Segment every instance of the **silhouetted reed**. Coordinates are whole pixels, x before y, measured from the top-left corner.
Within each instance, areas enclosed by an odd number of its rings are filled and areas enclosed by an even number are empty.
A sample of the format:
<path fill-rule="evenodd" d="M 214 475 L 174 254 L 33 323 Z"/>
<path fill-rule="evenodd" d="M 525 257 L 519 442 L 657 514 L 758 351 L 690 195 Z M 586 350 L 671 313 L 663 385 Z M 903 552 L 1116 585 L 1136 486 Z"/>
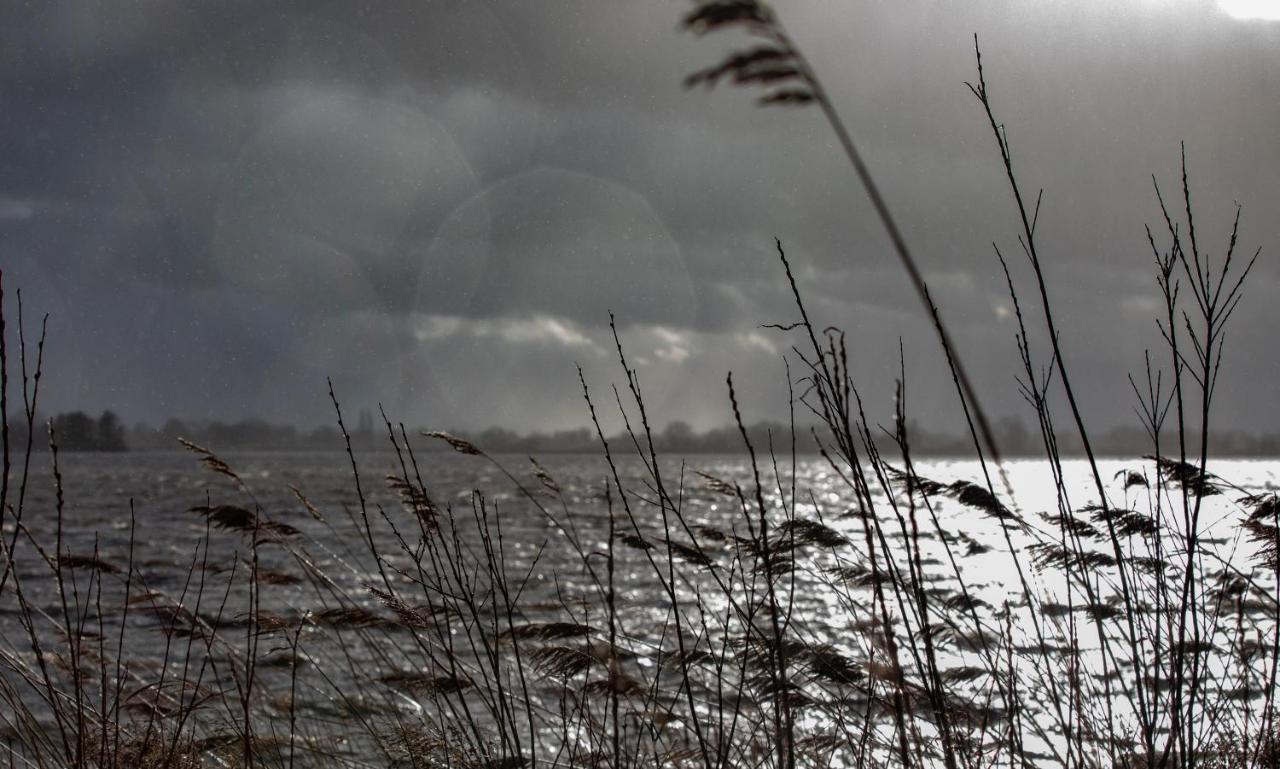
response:
<path fill-rule="evenodd" d="M 743 444 L 739 468 L 705 471 L 659 454 L 644 390 L 613 325 L 619 376 L 607 397 L 626 428 L 620 441 L 602 430 L 599 392 L 578 372 L 600 451 L 599 477 L 584 485 L 558 476 L 532 456 L 517 468 L 474 442 L 440 431 L 416 435 L 382 415 L 390 455 L 368 486 L 331 383 L 329 389 L 350 470 L 352 495 L 332 509 L 302 488 L 286 487 L 299 512 L 263 509 L 252 479 L 208 447 L 181 441 L 215 485 L 185 513 L 202 527 L 179 562 L 147 559 L 131 514 L 127 553 L 69 548 L 56 434 L 50 434 L 54 493 L 53 530 L 33 531 L 26 506 L 44 339 L 29 357 L 20 304 L 17 335 L 27 442 L 9 445 L 8 350 L 0 286 L 0 415 L 6 471 L 0 493 L 0 729 L 7 760 L 14 767 L 374 766 L 515 769 L 549 766 L 763 768 L 899 766 L 1276 767 L 1276 688 L 1280 651 L 1280 507 L 1274 494 L 1248 493 L 1209 471 L 1209 428 L 1226 327 L 1252 263 L 1235 260 L 1235 224 L 1223 257 L 1213 260 L 1197 240 L 1184 157 L 1181 212 L 1173 214 L 1156 188 L 1167 242 L 1148 232 L 1165 305 L 1157 319 L 1169 350 L 1167 369 L 1145 358 L 1145 381 L 1130 379 L 1152 450 L 1141 465 L 1104 474 L 1094 454 L 1062 351 L 1036 232 L 1039 204 L 1023 195 L 1007 130 L 997 119 L 979 53 L 973 93 L 988 119 L 1008 181 L 1049 349 L 1036 350 L 1023 313 L 1025 293 L 997 251 L 1015 311 L 1020 390 L 1037 421 L 1055 507 L 1030 511 L 1017 500 L 958 350 L 889 210 L 815 72 L 763 2 L 698 2 L 684 25 L 697 34 L 738 27 L 755 41 L 688 79 L 688 84 L 762 87 L 762 104 L 821 107 L 872 201 L 935 327 L 979 464 L 976 478 L 927 478 L 912 447 L 905 371 L 899 371 L 894 412 L 884 430 L 867 415 L 843 334 L 811 317 L 781 240 L 775 247 L 799 320 L 774 326 L 794 344 L 788 360 L 789 428 L 748 432 L 731 375 L 725 395 Z M 441 441 L 479 474 L 501 479 L 500 488 L 443 494 L 418 456 L 423 441 Z M 1062 456 L 1055 388 L 1064 396 L 1072 437 L 1085 448 L 1091 499 L 1079 501 Z M 795 411 L 814 415 L 823 485 L 808 489 L 796 450 Z M 1225 547 L 1209 534 L 1208 516 L 1233 520 Z M 990 585 L 996 561 L 1008 569 L 1002 584 Z"/>

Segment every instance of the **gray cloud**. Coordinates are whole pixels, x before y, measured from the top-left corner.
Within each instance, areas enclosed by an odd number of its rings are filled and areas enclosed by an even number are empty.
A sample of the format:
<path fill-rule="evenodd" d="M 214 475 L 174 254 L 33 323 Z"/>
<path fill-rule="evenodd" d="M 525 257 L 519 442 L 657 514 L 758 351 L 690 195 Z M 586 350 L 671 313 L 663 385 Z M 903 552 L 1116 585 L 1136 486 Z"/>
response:
<path fill-rule="evenodd" d="M 758 416 L 779 416 L 786 406 L 778 356 L 789 343 L 758 326 L 795 318 L 771 239 L 782 237 L 819 322 L 845 326 L 868 394 L 885 404 L 902 337 L 917 407 L 931 415 L 954 410 L 930 330 L 852 174 L 817 111 L 757 110 L 747 92 L 685 92 L 679 81 L 734 41 L 693 39 L 676 29 L 683 3 L 404 2 L 376 6 L 242 3 L 112 7 L 81 1 L 14 9 L 0 35 L 0 96 L 9 107 L 0 137 L 0 259 L 9 285 L 24 285 L 28 306 L 51 312 L 50 403 L 121 410 L 128 419 L 254 414 L 284 420 L 326 420 L 325 375 L 360 402 L 385 401 L 409 421 L 544 427 L 584 421 L 574 361 L 601 383 L 613 375 L 607 313 L 614 311 L 666 415 L 704 424 L 723 422 L 723 372 L 738 370 Z M 1208 0 L 1123 4 L 1098 1 L 1001 3 L 784 4 L 778 8 L 826 81 L 907 232 L 977 377 L 1001 412 L 1017 408 L 1009 300 L 991 245 L 997 241 L 1024 282 L 1013 210 L 984 117 L 962 82 L 973 77 L 972 32 L 981 34 L 989 76 L 1026 185 L 1046 188 L 1039 230 L 1068 355 L 1085 372 L 1086 409 L 1104 423 L 1128 418 L 1125 375 L 1157 341 L 1150 309 L 1155 289 L 1142 223 L 1159 221 L 1149 174 L 1174 187 L 1179 141 L 1186 139 L 1204 237 L 1223 245 L 1234 200 L 1245 204 L 1242 243 L 1271 246 L 1276 240 L 1274 171 L 1280 158 L 1280 23 L 1234 20 Z M 1229 343 L 1223 415 L 1234 424 L 1273 429 L 1268 298 L 1280 275 L 1264 256 Z"/>

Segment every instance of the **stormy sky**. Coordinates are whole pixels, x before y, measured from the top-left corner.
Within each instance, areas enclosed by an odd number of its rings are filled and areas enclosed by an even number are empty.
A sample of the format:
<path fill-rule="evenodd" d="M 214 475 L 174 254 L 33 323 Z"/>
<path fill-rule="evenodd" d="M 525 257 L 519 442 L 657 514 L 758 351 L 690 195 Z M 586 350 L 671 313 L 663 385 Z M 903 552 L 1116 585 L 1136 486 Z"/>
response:
<path fill-rule="evenodd" d="M 352 409 L 381 402 L 396 419 L 430 427 L 544 429 L 586 424 L 575 361 L 604 398 L 618 376 L 607 321 L 613 311 L 657 422 L 680 418 L 703 428 L 729 421 L 723 376 L 733 370 L 749 420 L 786 415 L 784 356 L 793 339 L 762 326 L 796 319 L 772 240 L 783 240 L 817 323 L 847 328 L 855 376 L 874 415 L 887 414 L 902 338 L 913 414 L 952 427 L 957 407 L 928 324 L 854 176 L 817 109 L 757 109 L 754 92 L 685 90 L 681 80 L 743 41 L 729 34 L 698 39 L 678 29 L 685 1 L 389 0 L 385 2 L 8 2 L 0 12 L 0 256 L 7 292 L 21 286 L 29 317 L 50 313 L 44 408 L 114 409 L 127 420 L 254 417 L 312 425 L 330 421 L 326 376 Z M 974 76 L 973 33 L 980 35 L 991 90 L 1027 189 L 1045 188 L 1038 234 L 1064 346 L 1089 418 L 1102 427 L 1133 420 L 1127 373 L 1141 370 L 1143 349 L 1156 346 L 1159 297 L 1143 225 L 1161 222 L 1150 175 L 1176 190 L 1180 140 L 1186 143 L 1201 240 L 1220 255 L 1237 202 L 1242 205 L 1241 250 L 1264 249 L 1228 338 L 1218 402 L 1224 427 L 1280 430 L 1274 336 L 1280 241 L 1280 27 L 1280 3 L 1254 0 L 1009 0 L 854 2 L 793 1 L 775 7 L 828 88 L 905 230 L 990 412 L 1019 413 L 1010 303 L 991 243 L 1016 257 L 1017 219 L 985 116 L 963 83 Z M 1014 277 L 1030 291 L 1026 261 L 1013 259 Z"/>

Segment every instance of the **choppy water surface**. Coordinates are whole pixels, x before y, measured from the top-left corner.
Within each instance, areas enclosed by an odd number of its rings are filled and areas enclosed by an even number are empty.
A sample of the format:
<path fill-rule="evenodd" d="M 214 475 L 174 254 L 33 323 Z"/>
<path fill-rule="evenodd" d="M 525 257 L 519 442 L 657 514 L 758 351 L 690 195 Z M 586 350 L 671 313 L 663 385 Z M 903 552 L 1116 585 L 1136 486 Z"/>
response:
<path fill-rule="evenodd" d="M 558 527 L 568 523 L 599 577 L 608 543 L 608 504 L 613 508 L 620 634 L 633 640 L 627 660 L 637 681 L 657 673 L 661 649 L 671 648 L 669 601 L 648 558 L 666 542 L 697 546 L 716 563 L 700 571 L 698 558 L 678 549 L 680 569 L 695 575 L 676 582 L 683 601 L 737 567 L 727 556 L 735 535 L 746 536 L 757 521 L 746 519 L 741 504 L 698 473 L 754 490 L 751 468 L 738 458 L 699 456 L 663 465 L 666 493 L 679 505 L 687 526 L 663 526 L 652 482 L 634 459 L 620 465 L 632 518 L 614 490 L 606 502 L 609 468 L 598 456 L 542 456 L 543 476 L 523 456 L 498 459 L 556 518 L 543 514 L 498 467 L 480 457 L 443 453 L 419 454 L 417 473 L 391 452 L 358 455 L 363 503 L 344 453 L 249 453 L 224 456 L 245 485 L 202 467 L 191 452 L 64 455 L 61 466 L 65 499 L 61 553 L 96 561 L 67 559 L 77 586 L 100 574 L 104 606 L 84 609 L 84 628 L 116 643 L 128 591 L 126 686 L 152 692 L 132 703 L 140 713 L 164 686 L 161 676 L 193 680 L 210 691 L 233 684 L 245 661 L 235 650 L 255 638 L 265 723 L 297 701 L 297 730 L 315 754 L 355 762 L 378 759 L 372 744 L 345 733 L 391 713 L 422 714 L 439 693 L 394 684 L 440 666 L 428 649 L 375 593 L 389 585 L 421 610 L 421 531 L 387 476 L 419 475 L 440 508 L 471 522 L 479 489 L 509 581 L 522 584 L 515 619 L 525 623 L 571 618 L 597 628 L 603 611 L 580 553 Z M 994 633 L 1008 627 L 1022 655 L 1037 642 L 1033 618 L 1050 638 L 1076 633 L 1080 646 L 1097 655 L 1098 640 L 1066 592 L 1059 574 L 1038 567 L 1033 544 L 1057 543 L 1061 532 L 1043 515 L 1060 511 L 1053 475 L 1043 461 L 1009 462 L 996 490 L 1022 524 L 1002 531 L 999 520 L 944 492 L 917 510 L 923 576 L 935 588 L 936 610 L 967 613 L 969 604 L 958 603 L 956 567 Z M 796 467 L 766 472 L 763 495 L 778 527 L 788 516 L 821 522 L 848 540 L 838 547 L 818 546 L 784 564 L 796 642 L 839 651 L 861 674 L 884 662 L 865 566 L 868 541 L 853 493 L 821 459 L 804 457 Z M 1238 498 L 1275 491 L 1280 462 L 1233 460 L 1210 464 L 1225 492 L 1207 500 L 1204 516 L 1207 539 L 1221 559 L 1208 565 L 1253 582 L 1236 606 L 1222 609 L 1223 634 L 1208 641 L 1229 646 L 1238 612 L 1251 611 L 1254 623 L 1276 622 L 1271 578 L 1255 569 L 1253 546 L 1241 534 Z M 34 612 L 47 655 L 62 647 L 51 628 L 64 613 L 50 568 L 24 536 L 18 538 L 16 578 Z M 223 505 L 262 510 L 283 532 L 258 550 L 259 581 L 257 637 L 248 631 L 250 546 L 244 533 L 213 528 L 195 507 Z M 38 457 L 25 498 L 23 527 L 48 555 L 58 551 L 56 500 L 46 457 Z M 1157 479 L 1150 462 L 1115 460 L 1102 465 L 1110 505 L 1150 513 Z M 36 662 L 11 581 L 0 598 L 0 642 L 12 663 L 4 674 L 15 687 Z M 179 606 L 228 638 L 225 651 L 193 656 L 171 608 Z M 1078 512 L 1099 501 L 1086 464 L 1072 461 L 1065 466 L 1068 509 Z M 942 484 L 983 478 L 976 462 L 930 461 L 918 464 L 917 475 Z M 977 641 L 959 631 L 940 643 L 942 665 L 954 670 L 974 669 Z M 882 490 L 875 492 L 887 536 L 880 542 L 902 563 L 911 521 L 897 522 Z M 1061 660 L 1040 662 L 1025 656 L 1029 691 L 1041 687 Z M 724 612 L 732 602 L 709 590 L 701 595 L 709 610 Z M 205 718 L 213 731 L 234 714 L 219 713 L 213 696 Z M 1041 599 L 1034 618 L 1027 613 L 1022 578 Z M 370 556 L 370 539 L 384 558 L 381 573 Z M 992 704 L 984 717 L 996 721 L 1008 715 Z M 459 548 L 483 547 L 483 542 L 462 536 Z M 1055 740 L 1047 727 L 1030 742 Z M 1170 489 L 1163 504 L 1179 503 L 1180 493 Z M 15 535 L 12 516 L 5 523 L 6 540 Z M 1019 551 L 1022 577 L 1007 551 Z"/>

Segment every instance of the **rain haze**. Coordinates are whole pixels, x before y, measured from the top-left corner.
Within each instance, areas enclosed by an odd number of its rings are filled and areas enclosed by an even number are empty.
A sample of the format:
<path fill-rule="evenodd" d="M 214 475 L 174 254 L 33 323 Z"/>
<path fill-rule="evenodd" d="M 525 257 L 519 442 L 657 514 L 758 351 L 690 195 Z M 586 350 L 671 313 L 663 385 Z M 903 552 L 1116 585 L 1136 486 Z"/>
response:
<path fill-rule="evenodd" d="M 786 418 L 788 336 L 766 326 L 798 318 L 773 243 L 782 240 L 817 324 L 847 329 L 854 376 L 875 415 L 889 412 L 901 338 L 914 414 L 955 429 L 955 397 L 930 325 L 856 177 L 817 108 L 758 108 L 756 91 L 683 87 L 684 78 L 744 41 L 730 33 L 699 38 L 679 28 L 687 3 L 431 1 L 372 3 L 6 3 L 0 33 L 0 257 L 7 292 L 20 286 L 29 319 L 49 312 L 44 409 L 116 410 L 126 422 L 251 417 L 310 426 L 332 421 L 326 376 L 346 402 L 431 428 L 549 430 L 587 424 L 575 363 L 599 387 L 621 380 L 608 323 L 611 311 L 656 417 L 708 428 L 730 422 L 724 375 L 733 370 L 748 420 Z M 1024 186 L 1045 189 L 1036 234 L 1085 417 L 1104 427 L 1134 420 L 1127 376 L 1160 341 L 1155 321 L 1163 307 L 1144 225 L 1163 226 L 1151 175 L 1178 198 L 1180 142 L 1185 142 L 1201 242 L 1220 255 L 1239 202 L 1241 252 L 1263 249 L 1228 338 L 1218 407 L 1221 427 L 1259 432 L 1280 430 L 1275 403 L 1276 244 L 1280 239 L 1280 4 L 1239 0 L 1126 0 L 907 2 L 782 2 L 775 9 L 825 84 L 900 223 L 989 410 L 997 417 L 1020 412 L 1012 308 L 992 243 L 1010 257 L 1015 280 L 1031 278 L 1018 247 L 1019 220 L 984 112 L 964 82 L 975 78 L 974 35 L 979 35 L 990 90 Z"/>

